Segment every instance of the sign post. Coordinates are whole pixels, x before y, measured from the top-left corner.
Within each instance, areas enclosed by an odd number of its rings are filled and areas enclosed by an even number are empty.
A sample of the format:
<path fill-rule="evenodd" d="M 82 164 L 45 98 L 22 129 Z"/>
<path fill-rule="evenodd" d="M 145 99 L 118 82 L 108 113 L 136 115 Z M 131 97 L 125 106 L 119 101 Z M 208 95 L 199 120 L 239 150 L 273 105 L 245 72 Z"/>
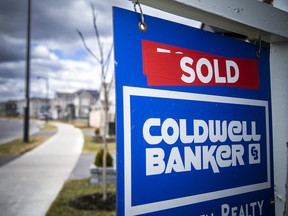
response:
<path fill-rule="evenodd" d="M 145 33 L 137 27 L 142 18 L 139 14 L 114 7 L 114 33 L 116 72 L 117 144 L 117 215 L 198 215 L 221 216 L 239 215 L 243 216 L 274 215 L 273 196 L 271 106 L 269 64 L 269 50 L 262 47 L 259 58 L 256 54 L 259 48 L 255 45 L 156 18 L 145 16 Z"/>

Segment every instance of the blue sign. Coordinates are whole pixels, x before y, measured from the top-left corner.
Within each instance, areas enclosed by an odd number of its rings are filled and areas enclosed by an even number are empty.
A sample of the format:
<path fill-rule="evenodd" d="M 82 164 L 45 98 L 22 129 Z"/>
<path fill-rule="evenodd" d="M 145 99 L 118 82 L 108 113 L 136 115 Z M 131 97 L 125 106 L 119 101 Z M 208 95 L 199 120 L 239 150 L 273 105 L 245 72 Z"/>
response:
<path fill-rule="evenodd" d="M 274 196 L 273 185 L 271 110 L 269 59 L 269 50 L 262 47 L 260 57 L 255 56 L 259 48 L 251 43 L 236 40 L 153 17 L 145 16 L 147 32 L 139 31 L 138 24 L 141 19 L 139 14 L 114 7 L 114 27 L 117 123 L 117 215 L 163 215 L 230 216 L 239 215 L 243 216 L 274 215 L 274 206 L 270 203 Z"/>

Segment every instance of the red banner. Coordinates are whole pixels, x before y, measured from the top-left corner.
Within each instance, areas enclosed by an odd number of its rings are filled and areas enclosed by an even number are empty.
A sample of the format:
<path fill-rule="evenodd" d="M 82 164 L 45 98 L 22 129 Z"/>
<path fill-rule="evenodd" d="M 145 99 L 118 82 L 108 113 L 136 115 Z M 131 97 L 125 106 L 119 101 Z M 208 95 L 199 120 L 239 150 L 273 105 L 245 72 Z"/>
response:
<path fill-rule="evenodd" d="M 259 87 L 259 80 L 258 61 L 254 59 L 234 58 L 219 56 L 207 53 L 195 51 L 168 45 L 145 40 L 142 41 L 143 67 L 144 74 L 147 76 L 148 84 L 150 86 L 230 86 L 257 90 Z"/>

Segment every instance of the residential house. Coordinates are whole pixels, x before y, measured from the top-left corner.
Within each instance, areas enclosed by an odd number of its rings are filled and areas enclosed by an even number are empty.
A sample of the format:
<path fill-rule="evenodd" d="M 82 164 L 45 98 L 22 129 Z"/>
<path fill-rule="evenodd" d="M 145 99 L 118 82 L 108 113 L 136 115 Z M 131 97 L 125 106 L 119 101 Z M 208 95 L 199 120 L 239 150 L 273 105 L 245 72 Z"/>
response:
<path fill-rule="evenodd" d="M 80 90 L 74 93 L 74 95 L 75 117 L 80 118 L 87 118 L 89 117 L 89 113 L 92 105 L 96 104 L 96 103 L 99 98 L 99 92 L 94 90 Z"/>
<path fill-rule="evenodd" d="M 75 108 L 73 102 L 74 98 L 73 94 L 70 93 L 56 92 L 55 97 L 52 101 L 51 113 L 53 119 L 58 119 L 73 118 L 75 117 L 74 112 L 75 112 Z"/>
<path fill-rule="evenodd" d="M 50 105 L 51 107 L 51 101 L 50 99 L 42 98 L 32 97 L 34 98 L 30 98 L 29 103 L 29 113 L 30 117 L 34 117 L 37 118 L 41 115 L 44 114 L 48 114 L 49 116 Z M 20 116 L 24 116 L 24 109 L 26 106 L 27 101 L 24 99 L 21 100 L 17 101 L 17 114 L 18 112 Z"/>
<path fill-rule="evenodd" d="M 99 95 L 98 91 L 94 90 L 80 90 L 74 93 L 70 93 L 56 92 L 56 94 L 54 99 L 52 103 L 52 108 L 51 110 L 52 114 L 52 118 L 57 119 L 74 119 L 76 118 L 87 119 L 89 115 L 90 107 L 94 104 L 95 104 L 99 97 Z"/>
<path fill-rule="evenodd" d="M 105 97 L 104 96 L 104 92 L 103 88 L 101 88 L 99 100 L 97 102 L 92 108 L 89 119 L 89 125 L 93 127 L 101 129 L 100 130 L 100 134 L 102 135 L 104 134 L 105 122 L 105 118 L 104 101 Z M 113 78 L 110 84 L 108 84 L 108 117 L 107 121 L 108 125 L 108 135 L 112 136 L 115 135 L 115 109 L 116 111 L 115 104 L 116 106 L 115 99 L 115 83 Z"/>
<path fill-rule="evenodd" d="M 17 102 L 15 101 L 10 100 L 10 101 L 5 102 L 1 102 L 0 105 L 0 116 L 10 117 L 13 116 L 18 116 L 17 107 Z"/>

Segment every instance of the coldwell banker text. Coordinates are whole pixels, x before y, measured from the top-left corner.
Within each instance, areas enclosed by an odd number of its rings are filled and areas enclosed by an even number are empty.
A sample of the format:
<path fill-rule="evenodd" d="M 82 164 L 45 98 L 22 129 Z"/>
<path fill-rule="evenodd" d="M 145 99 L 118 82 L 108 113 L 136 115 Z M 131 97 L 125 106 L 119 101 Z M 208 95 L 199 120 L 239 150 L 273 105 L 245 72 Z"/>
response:
<path fill-rule="evenodd" d="M 260 145 L 261 135 L 257 133 L 257 125 L 255 121 L 247 122 L 249 121 L 206 120 L 196 119 L 192 120 L 182 119 L 177 120 L 170 118 L 162 120 L 159 118 L 149 118 L 144 122 L 142 130 L 144 139 L 148 145 L 146 149 L 146 176 L 152 175 L 167 174 L 174 172 L 188 172 L 193 169 L 197 171 L 209 169 L 210 165 L 214 173 L 219 173 L 222 168 L 245 165 L 244 155 L 246 154 L 245 149 L 248 150 L 248 164 L 257 164 L 261 162 L 260 153 Z M 166 145 L 171 146 L 168 154 L 162 147 L 167 147 Z M 153 128 L 159 133 L 152 132 Z M 187 128 L 193 128 L 189 132 Z M 244 145 L 249 145 L 246 148 Z"/>

